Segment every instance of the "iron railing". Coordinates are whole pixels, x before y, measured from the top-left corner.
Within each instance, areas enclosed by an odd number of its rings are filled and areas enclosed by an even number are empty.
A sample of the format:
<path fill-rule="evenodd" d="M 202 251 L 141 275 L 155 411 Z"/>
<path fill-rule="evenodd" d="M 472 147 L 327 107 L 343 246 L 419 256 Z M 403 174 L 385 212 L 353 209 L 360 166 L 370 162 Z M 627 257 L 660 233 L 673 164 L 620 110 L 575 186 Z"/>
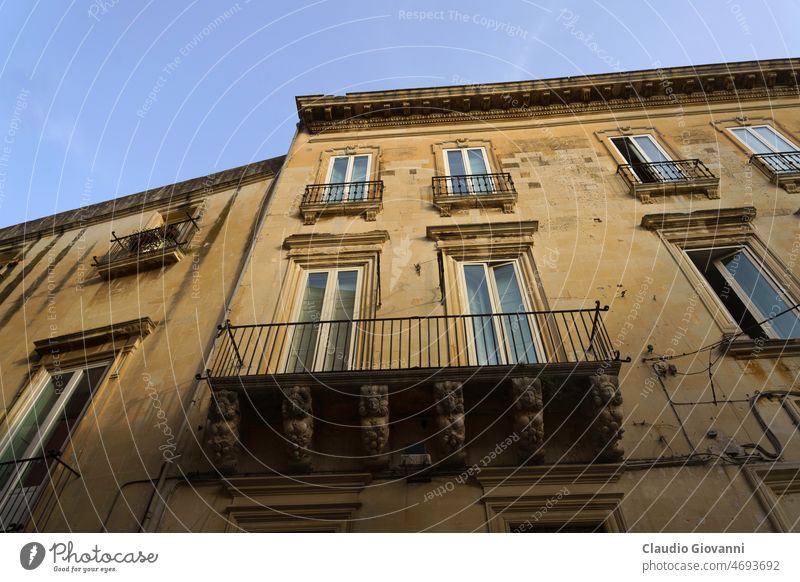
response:
<path fill-rule="evenodd" d="M 510 173 L 490 173 L 486 174 L 439 176 L 432 178 L 433 193 L 435 198 L 450 196 L 463 196 L 501 194 L 505 193 L 512 194 L 516 192 Z"/>
<path fill-rule="evenodd" d="M 36 531 L 50 515 L 58 502 L 58 497 L 69 480 L 80 477 L 79 473 L 63 462 L 58 452 L 51 452 L 45 455 L 0 463 L 0 532 L 19 532 L 27 528 Z"/>
<path fill-rule="evenodd" d="M 120 238 L 112 231 L 111 247 L 108 253 L 102 257 L 94 257 L 94 266 L 115 262 L 122 259 L 140 256 L 147 256 L 160 253 L 182 247 L 190 242 L 198 228 L 196 220 L 191 217 L 179 222 L 172 222 L 156 228 L 140 231 Z"/>
<path fill-rule="evenodd" d="M 304 206 L 343 203 L 372 202 L 382 202 L 384 185 L 382 181 L 377 181 L 368 181 L 320 184 L 311 184 L 306 186 L 301 204 Z"/>
<path fill-rule="evenodd" d="M 525 364 L 569 363 L 614 361 L 619 359 L 600 316 L 608 307 L 601 308 L 598 303 L 595 309 L 540 311 L 479 315 L 456 315 L 265 324 L 220 326 L 219 344 L 208 370 L 209 376 L 216 377 L 389 370 L 434 369 L 459 367 L 510 366 Z"/>
<path fill-rule="evenodd" d="M 753 154 L 750 159 L 751 163 L 757 162 L 768 168 L 777 174 L 788 173 L 795 173 L 800 172 L 800 151 L 791 151 L 786 152 L 763 154 Z"/>
<path fill-rule="evenodd" d="M 688 159 L 659 162 L 619 165 L 617 172 L 631 185 L 672 182 L 692 182 L 704 180 L 716 180 L 716 176 L 698 159 Z"/>

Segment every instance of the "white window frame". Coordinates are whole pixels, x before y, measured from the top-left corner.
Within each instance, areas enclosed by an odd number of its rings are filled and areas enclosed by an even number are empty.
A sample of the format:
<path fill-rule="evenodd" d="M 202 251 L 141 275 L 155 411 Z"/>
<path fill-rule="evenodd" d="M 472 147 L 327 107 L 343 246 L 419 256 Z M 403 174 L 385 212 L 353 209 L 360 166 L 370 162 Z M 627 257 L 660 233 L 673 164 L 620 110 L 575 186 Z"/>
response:
<path fill-rule="evenodd" d="M 741 252 L 745 253 L 763 276 L 771 284 L 787 305 L 794 305 L 796 302 L 764 264 L 760 261 L 747 245 L 736 246 L 710 247 L 691 249 L 687 252 L 730 250 L 713 261 L 714 266 L 755 319 L 760 322 L 768 318 L 769 314 L 764 313 L 753 303 L 748 294 L 723 264 L 722 260 Z M 779 334 L 775 332 L 769 321 L 760 325 L 771 339 L 782 339 Z M 717 299 L 724 310 L 733 320 L 733 315 L 729 313 L 722 300 L 712 288 L 712 293 Z M 701 274 L 705 281 L 705 276 Z"/>
<path fill-rule="evenodd" d="M 504 259 L 502 260 L 474 260 L 458 261 L 458 268 L 459 290 L 461 294 L 464 312 L 466 316 L 478 315 L 470 313 L 469 302 L 469 292 L 466 282 L 464 267 L 470 265 L 478 265 L 483 266 L 489 288 L 490 303 L 494 314 L 502 314 L 499 302 L 500 297 L 496 285 L 495 277 L 487 275 L 490 268 L 509 264 L 513 266 L 524 305 L 524 312 L 531 312 L 535 311 L 531 306 L 531 300 L 519 263 L 518 259 Z M 539 327 L 533 315 L 528 315 L 528 320 L 534 343 L 534 347 L 537 363 L 543 363 L 547 361 Z M 493 318 L 492 323 L 497 339 L 506 349 L 500 351 L 498 355 L 502 365 L 509 365 L 506 356 L 506 352 L 509 348 L 502 325 L 497 327 Z M 478 357 L 475 347 L 474 331 L 471 325 L 465 325 L 469 339 L 468 346 L 469 361 L 477 365 Z"/>
<path fill-rule="evenodd" d="M 325 183 L 329 184 L 331 179 L 333 168 L 336 160 L 344 158 L 348 159 L 348 164 L 345 176 L 344 184 L 352 181 L 352 173 L 354 165 L 354 161 L 356 157 L 367 157 L 367 167 L 365 175 L 367 182 L 371 175 L 372 165 L 372 154 L 368 153 L 361 154 L 341 155 L 331 156 L 328 167 Z"/>
<path fill-rule="evenodd" d="M 622 160 L 623 164 L 632 166 L 619 149 L 613 140 L 623 138 L 628 138 L 631 144 L 648 163 L 665 163 L 674 162 L 670 154 L 664 149 L 656 138 L 651 134 L 637 134 L 635 135 L 615 135 L 608 138 L 613 150 L 617 153 L 618 159 Z M 663 161 L 653 161 L 639 146 L 635 141 L 635 138 L 648 138 L 653 145 L 667 158 Z M 673 171 L 678 175 L 674 177 L 664 177 L 661 172 L 658 172 L 658 168 L 654 169 L 664 178 L 659 182 L 671 182 L 685 180 L 686 176 L 676 164 Z M 640 183 L 644 183 L 636 171 L 631 168 Z"/>
<path fill-rule="evenodd" d="M 309 275 L 316 273 L 328 273 L 321 312 L 318 322 L 330 321 L 335 293 L 335 285 L 338 280 L 338 272 L 356 271 L 356 289 L 352 320 L 360 318 L 360 310 L 363 293 L 364 267 L 360 266 L 304 269 L 292 312 L 293 314 L 292 323 L 299 323 L 300 312 L 302 308 L 303 297 L 307 289 Z M 321 371 L 324 367 L 325 357 L 324 350 L 330 331 L 330 326 L 321 327 L 317 336 L 313 360 L 310 372 Z M 356 333 L 351 333 L 348 349 L 348 360 L 343 369 L 348 370 L 352 369 Z M 292 356 L 292 342 L 287 342 L 286 351 L 283 357 L 282 370 L 287 370 L 289 361 Z"/>
<path fill-rule="evenodd" d="M 448 153 L 452 151 L 460 152 L 464 166 L 468 171 L 462 176 L 469 176 L 480 175 L 472 171 L 471 163 L 467 154 L 468 150 L 480 150 L 487 170 L 487 174 L 492 174 L 492 169 L 485 146 L 477 146 L 473 147 L 453 148 L 442 149 L 444 161 L 445 175 L 448 179 L 447 184 L 448 193 L 453 193 L 452 179 L 453 175 L 449 165 Z M 480 190 L 475 190 L 472 180 L 466 180 L 466 192 L 459 195 L 466 195 L 479 194 L 484 193 Z M 486 181 L 489 186 L 491 192 L 494 190 L 494 185 L 490 177 Z"/>
<path fill-rule="evenodd" d="M 365 183 L 368 182 L 372 171 L 372 154 L 368 153 L 363 154 L 337 155 L 330 158 L 326 175 L 325 182 L 328 186 L 325 190 L 323 197 L 324 203 L 331 203 L 361 201 L 368 199 L 368 194 Z M 349 183 L 353 182 L 352 175 L 356 157 L 367 157 L 367 165 L 365 175 L 365 180 L 354 183 L 346 187 L 342 186 L 341 189 L 342 200 L 331 199 L 331 193 L 336 185 Z M 331 179 L 334 165 L 337 159 L 347 159 L 347 168 L 345 174 L 344 181 L 340 183 L 331 183 Z M 351 198 L 351 190 L 358 191 L 360 189 L 360 198 Z"/>
<path fill-rule="evenodd" d="M 774 153 L 786 153 L 777 151 L 757 133 L 751 130 L 755 128 L 768 128 L 782 139 L 794 147 L 794 151 L 798 151 L 798 148 L 795 143 L 769 124 L 760 124 L 758 125 L 729 127 L 728 130 L 733 137 L 746 148 L 754 154 L 757 154 L 747 143 L 738 136 L 734 130 L 741 129 L 746 131 L 754 138 Z"/>

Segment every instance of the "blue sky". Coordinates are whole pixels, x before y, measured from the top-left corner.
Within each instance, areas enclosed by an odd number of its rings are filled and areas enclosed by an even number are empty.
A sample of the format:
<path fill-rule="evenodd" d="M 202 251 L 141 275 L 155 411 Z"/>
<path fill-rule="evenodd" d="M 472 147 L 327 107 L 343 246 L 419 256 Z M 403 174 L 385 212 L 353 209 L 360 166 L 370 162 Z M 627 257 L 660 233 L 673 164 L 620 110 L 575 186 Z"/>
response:
<path fill-rule="evenodd" d="M 343 0 L 150 2 L 126 0 L 75 0 L 71 2 L 6 0 L 0 6 L 0 227 L 275 156 L 285 153 L 296 127 L 294 95 L 532 79 L 694 64 L 799 56 L 800 2 L 771 0 L 550 2 L 546 0 L 356 2 Z"/>

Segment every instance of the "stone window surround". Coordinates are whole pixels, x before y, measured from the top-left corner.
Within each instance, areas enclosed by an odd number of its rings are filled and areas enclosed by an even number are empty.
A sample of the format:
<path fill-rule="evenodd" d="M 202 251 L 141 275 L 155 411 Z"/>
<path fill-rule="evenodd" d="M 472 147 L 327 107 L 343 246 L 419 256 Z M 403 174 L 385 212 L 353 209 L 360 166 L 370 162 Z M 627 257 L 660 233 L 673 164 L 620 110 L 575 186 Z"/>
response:
<path fill-rule="evenodd" d="M 721 332 L 721 339 L 738 334 L 739 328 L 711 287 L 686 254 L 685 250 L 721 246 L 747 246 L 757 258 L 761 260 L 769 273 L 783 288 L 792 300 L 800 297 L 800 281 L 769 248 L 751 224 L 756 215 L 754 206 L 714 210 L 701 210 L 688 213 L 670 213 L 647 215 L 642 218 L 642 226 L 656 233 L 704 305 Z M 736 358 L 767 358 L 800 354 L 800 340 L 784 340 L 780 339 L 754 340 L 743 334 L 726 346 L 726 352 Z"/>
<path fill-rule="evenodd" d="M 292 322 L 302 289 L 305 271 L 313 269 L 356 267 L 362 268 L 362 282 L 361 303 L 359 307 L 360 318 L 365 319 L 373 318 L 381 304 L 380 273 L 380 256 L 383 246 L 389 239 L 389 232 L 377 230 L 364 233 L 336 234 L 316 233 L 291 235 L 284 240 L 283 246 L 286 251 L 287 264 L 273 322 Z"/>
<path fill-rule="evenodd" d="M 436 249 L 441 255 L 444 289 L 441 294 L 447 315 L 461 315 L 469 312 L 461 292 L 461 276 L 459 272 L 460 263 L 464 261 L 489 261 L 516 260 L 522 275 L 521 284 L 534 311 L 548 310 L 548 304 L 536 265 L 533 253 L 533 235 L 538 229 L 538 221 L 522 221 L 518 222 L 432 226 L 427 227 L 427 238 L 436 242 Z"/>
<path fill-rule="evenodd" d="M 370 155 L 369 174 L 366 181 L 376 180 L 380 180 L 381 154 L 381 148 L 377 146 L 361 144 L 350 144 L 339 147 L 325 149 L 320 153 L 317 167 L 313 175 L 313 179 L 309 184 L 321 184 L 325 183 L 328 176 L 331 162 L 334 157 L 345 156 Z"/>
<path fill-rule="evenodd" d="M 754 491 L 754 495 L 765 512 L 768 519 L 775 532 L 792 532 L 792 523 L 796 523 L 788 517 L 780 506 L 779 499 L 781 495 L 790 494 L 800 494 L 800 463 L 789 463 L 776 467 L 769 465 L 744 467 L 744 472 Z"/>
<path fill-rule="evenodd" d="M 616 491 L 622 471 L 622 464 L 613 463 L 586 466 L 574 465 L 485 469 L 477 478 L 483 489 L 482 500 L 485 506 L 487 530 L 491 533 L 510 533 L 515 525 L 528 522 L 548 525 L 604 523 L 607 532 L 624 532 L 628 530 L 620 506 L 624 497 L 623 491 Z"/>

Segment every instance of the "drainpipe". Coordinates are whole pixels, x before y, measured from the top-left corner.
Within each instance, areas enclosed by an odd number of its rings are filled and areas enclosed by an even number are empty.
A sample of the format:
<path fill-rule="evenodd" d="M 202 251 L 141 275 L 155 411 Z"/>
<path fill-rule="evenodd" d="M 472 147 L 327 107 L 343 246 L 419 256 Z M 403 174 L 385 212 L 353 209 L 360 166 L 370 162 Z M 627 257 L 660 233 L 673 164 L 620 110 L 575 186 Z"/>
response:
<path fill-rule="evenodd" d="M 230 314 L 234 300 L 237 295 L 256 245 L 257 240 L 262 228 L 272 201 L 272 195 L 281 176 L 281 167 L 275 174 L 271 183 L 265 192 L 261 202 L 255 230 L 240 264 L 236 281 L 232 290 L 223 307 L 219 323 L 224 323 Z M 160 469 L 158 479 L 147 506 L 145 514 L 140 525 L 139 532 L 148 532 L 153 524 L 158 524 L 165 509 L 164 487 L 170 463 L 164 461 Z M 191 400 L 184 412 L 184 416 L 179 432 L 179 442 L 178 453 L 182 447 L 192 410 L 200 399 L 203 386 L 198 373 L 198 381 Z M 208 345 L 206 358 L 202 361 L 204 366 L 206 362 L 211 361 L 216 343 L 217 334 L 215 329 Z M 238 186 L 235 196 L 239 193 L 242 186 Z M 292 142 L 297 138 L 297 131 Z"/>

